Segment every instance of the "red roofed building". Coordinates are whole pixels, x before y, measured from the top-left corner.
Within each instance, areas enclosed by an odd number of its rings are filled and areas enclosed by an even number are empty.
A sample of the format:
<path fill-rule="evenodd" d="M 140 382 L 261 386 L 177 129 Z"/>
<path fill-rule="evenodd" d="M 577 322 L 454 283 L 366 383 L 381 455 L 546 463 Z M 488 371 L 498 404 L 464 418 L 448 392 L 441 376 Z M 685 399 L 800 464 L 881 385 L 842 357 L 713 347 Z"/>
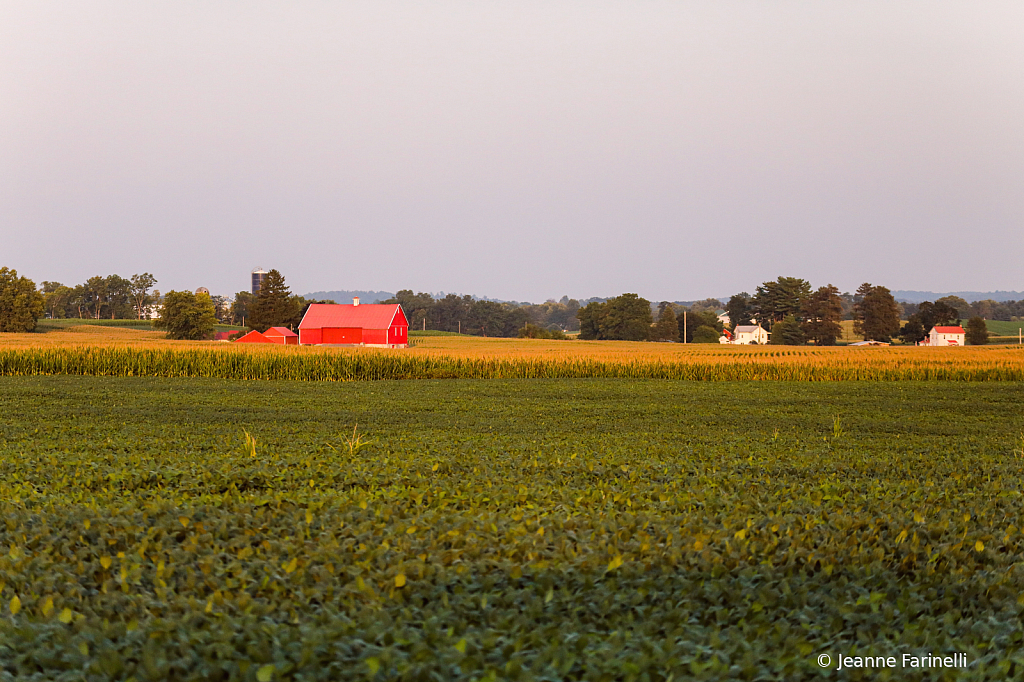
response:
<path fill-rule="evenodd" d="M 375 347 L 408 347 L 408 320 L 399 304 L 360 304 L 356 297 L 352 304 L 311 304 L 299 325 L 299 343 L 303 345 L 357 345 Z"/>
<path fill-rule="evenodd" d="M 933 346 L 937 347 L 946 346 L 961 346 L 965 345 L 965 330 L 960 326 L 934 326 L 930 332 L 928 338 L 922 341 L 920 345 Z"/>
<path fill-rule="evenodd" d="M 234 342 L 239 343 L 276 343 L 269 339 L 261 333 L 255 330 L 250 332 L 239 338 Z"/>
<path fill-rule="evenodd" d="M 285 327 L 272 327 L 262 334 L 266 338 L 271 342 L 284 345 L 297 345 L 299 341 L 298 335 Z"/>

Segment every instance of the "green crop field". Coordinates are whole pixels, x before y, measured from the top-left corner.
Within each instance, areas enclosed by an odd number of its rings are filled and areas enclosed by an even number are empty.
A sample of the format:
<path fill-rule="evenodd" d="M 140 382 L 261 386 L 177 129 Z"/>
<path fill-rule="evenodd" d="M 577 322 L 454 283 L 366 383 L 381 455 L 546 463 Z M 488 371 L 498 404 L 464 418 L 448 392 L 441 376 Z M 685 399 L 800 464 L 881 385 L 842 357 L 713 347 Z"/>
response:
<path fill-rule="evenodd" d="M 986 320 L 986 326 L 989 332 L 998 336 L 1010 336 L 1017 337 L 1019 329 L 1024 328 L 1024 321 L 1008 321 Z"/>
<path fill-rule="evenodd" d="M 1014 382 L 698 382 L 618 379 L 440 380 L 336 383 L 64 376 L 0 377 L 0 680 L 438 680 L 929 679 L 1007 679 L 1021 674 L 1024 589 L 1021 480 L 1024 473 L 1024 385 Z M 817 656 L 902 656 L 966 654 L 967 669 L 822 670 Z"/>

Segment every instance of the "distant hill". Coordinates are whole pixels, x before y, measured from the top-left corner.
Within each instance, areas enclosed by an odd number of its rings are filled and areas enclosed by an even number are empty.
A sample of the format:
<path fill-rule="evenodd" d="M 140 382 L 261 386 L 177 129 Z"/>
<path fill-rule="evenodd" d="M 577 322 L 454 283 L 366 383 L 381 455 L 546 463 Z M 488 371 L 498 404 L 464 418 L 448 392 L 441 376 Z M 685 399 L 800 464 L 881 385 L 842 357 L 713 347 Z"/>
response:
<path fill-rule="evenodd" d="M 999 302 L 1024 299 L 1024 292 L 1012 291 L 977 292 L 967 291 L 940 293 L 925 291 L 908 291 L 901 290 L 892 292 L 893 297 L 900 302 L 919 303 L 925 301 L 932 301 L 947 296 L 956 296 L 962 298 L 968 302 L 972 302 L 984 300 L 993 300 Z"/>
<path fill-rule="evenodd" d="M 394 297 L 394 293 L 382 291 L 321 291 L 301 295 L 308 300 L 332 300 L 338 303 L 352 303 L 353 297 L 359 297 L 361 303 L 377 303 Z"/>

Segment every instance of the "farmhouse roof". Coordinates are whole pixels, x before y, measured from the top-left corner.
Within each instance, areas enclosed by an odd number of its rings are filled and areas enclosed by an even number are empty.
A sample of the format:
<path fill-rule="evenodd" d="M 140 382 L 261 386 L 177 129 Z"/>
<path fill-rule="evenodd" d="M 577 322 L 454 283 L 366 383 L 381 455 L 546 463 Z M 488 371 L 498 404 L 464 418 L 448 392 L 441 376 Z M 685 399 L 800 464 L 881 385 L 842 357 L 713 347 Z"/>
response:
<path fill-rule="evenodd" d="M 299 325 L 299 329 L 340 328 L 388 329 L 397 316 L 402 323 L 406 321 L 399 304 L 311 304 Z"/>
<path fill-rule="evenodd" d="M 760 325 L 738 325 L 733 332 L 737 334 L 742 333 L 750 333 L 754 332 L 759 329 L 761 329 Z"/>
<path fill-rule="evenodd" d="M 942 334 L 965 334 L 965 330 L 960 326 L 934 326 L 934 332 Z"/>
<path fill-rule="evenodd" d="M 270 327 L 264 334 L 265 336 L 282 337 L 297 337 L 298 335 L 285 327 Z"/>

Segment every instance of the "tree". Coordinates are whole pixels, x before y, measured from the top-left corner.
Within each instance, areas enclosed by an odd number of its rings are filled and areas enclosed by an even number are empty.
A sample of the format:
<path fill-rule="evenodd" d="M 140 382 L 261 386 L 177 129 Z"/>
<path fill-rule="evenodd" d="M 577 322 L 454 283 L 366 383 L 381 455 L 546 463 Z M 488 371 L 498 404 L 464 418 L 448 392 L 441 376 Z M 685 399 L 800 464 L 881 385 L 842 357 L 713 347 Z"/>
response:
<path fill-rule="evenodd" d="M 693 311 L 692 309 L 687 311 L 682 315 L 677 315 L 678 327 L 681 341 L 688 343 L 694 343 L 697 330 L 703 326 L 713 329 L 716 333 L 716 342 L 719 335 L 720 336 L 724 326 L 715 313 L 711 311 Z"/>
<path fill-rule="evenodd" d="M 720 332 L 715 330 L 714 328 L 706 325 L 701 325 L 694 331 L 691 343 L 719 343 Z"/>
<path fill-rule="evenodd" d="M 900 329 L 899 336 L 903 342 L 909 344 L 916 344 L 926 338 L 928 333 L 921 321 L 920 315 L 915 313 L 911 315 L 907 323 Z"/>
<path fill-rule="evenodd" d="M 66 316 L 65 306 L 70 302 L 73 291 L 72 289 L 58 282 L 43 281 L 42 286 L 42 291 L 45 309 L 49 311 L 49 315 L 51 319 L 62 318 Z"/>
<path fill-rule="evenodd" d="M 933 303 L 929 301 L 925 301 L 919 304 L 917 316 L 918 315 L 926 333 L 930 331 L 932 327 L 950 325 L 958 322 L 959 318 L 959 313 L 957 309 L 944 302 L 940 300 Z"/>
<path fill-rule="evenodd" d="M 789 316 L 793 316 L 798 322 L 802 320 L 803 306 L 804 302 L 811 294 L 810 284 L 805 280 L 798 278 L 779 276 L 775 282 L 765 282 L 757 288 L 750 304 L 753 317 L 761 324 L 769 326 Z"/>
<path fill-rule="evenodd" d="M 272 269 L 267 274 L 261 285 L 260 289 L 250 312 L 249 326 L 261 332 L 275 326 L 295 326 L 298 322 L 297 317 L 304 301 L 292 296 L 283 276 L 278 270 Z"/>
<path fill-rule="evenodd" d="M 942 304 L 955 311 L 954 318 L 958 319 L 965 316 L 965 313 L 969 313 L 971 309 L 971 304 L 961 297 L 955 296 L 947 296 L 936 299 L 935 305 Z"/>
<path fill-rule="evenodd" d="M 107 293 L 107 282 L 105 277 L 95 276 L 90 278 L 82 285 L 83 289 L 83 300 L 86 310 L 92 309 L 92 317 L 96 319 L 100 317 L 102 309 L 106 301 Z"/>
<path fill-rule="evenodd" d="M 806 336 L 799 321 L 795 316 L 791 315 L 778 322 L 773 326 L 769 343 L 773 345 L 803 345 L 806 341 Z"/>
<path fill-rule="evenodd" d="M 211 336 L 217 321 L 215 315 L 213 303 L 209 295 L 204 293 L 196 294 L 186 291 L 169 291 L 164 297 L 164 302 L 160 317 L 155 321 L 154 326 L 159 329 L 166 329 L 168 338 L 182 340 L 201 340 Z"/>
<path fill-rule="evenodd" d="M 650 302 L 634 293 L 627 293 L 611 299 L 604 304 L 604 309 L 601 321 L 601 337 L 605 339 L 612 339 L 636 341 L 643 341 L 649 338 L 651 327 L 653 321 Z"/>
<path fill-rule="evenodd" d="M 144 319 L 147 305 L 152 302 L 149 292 L 157 280 L 150 273 L 134 274 L 130 279 L 129 292 L 138 320 Z"/>
<path fill-rule="evenodd" d="M 965 332 L 965 340 L 968 345 L 986 345 L 988 342 L 988 330 L 984 319 L 980 317 L 973 317 L 968 320 Z"/>
<path fill-rule="evenodd" d="M 724 307 L 729 317 L 730 323 L 733 329 L 738 325 L 746 325 L 750 323 L 751 319 L 750 303 L 751 297 L 746 291 L 732 296 Z"/>
<path fill-rule="evenodd" d="M 816 345 L 827 346 L 835 345 L 837 337 L 841 336 L 842 328 L 840 323 L 843 315 L 843 302 L 838 288 L 830 284 L 820 288 L 808 297 L 804 306 L 804 317 L 803 330 L 809 340 L 814 341 Z"/>
<path fill-rule="evenodd" d="M 37 291 L 34 282 L 25 277 L 19 277 L 15 270 L 0 266 L 0 332 L 29 332 L 35 329 L 37 319 L 43 315 L 45 309 L 43 295 Z"/>
<path fill-rule="evenodd" d="M 114 274 L 105 278 L 105 286 L 107 294 L 106 308 L 104 312 L 104 318 L 109 313 L 110 319 L 125 319 L 130 317 L 134 311 L 132 304 L 131 281 Z"/>
<path fill-rule="evenodd" d="M 680 338 L 677 318 L 671 304 L 666 304 L 662 309 L 657 323 L 652 331 L 651 338 L 654 341 L 665 341 L 678 342 Z"/>
<path fill-rule="evenodd" d="M 248 291 L 241 291 L 236 294 L 230 308 L 230 316 L 233 324 L 240 325 L 245 325 L 247 319 L 251 317 L 251 311 L 257 297 Z"/>
<path fill-rule="evenodd" d="M 650 302 L 634 293 L 627 293 L 602 303 L 592 302 L 577 311 L 577 317 L 580 321 L 580 339 L 637 340 L 645 340 L 649 338 L 653 321 Z"/>
<path fill-rule="evenodd" d="M 579 338 L 582 340 L 596 340 L 600 338 L 600 320 L 603 303 L 595 302 L 591 302 L 577 311 L 577 318 L 580 324 L 580 331 Z"/>
<path fill-rule="evenodd" d="M 883 286 L 874 286 L 866 284 L 857 290 L 862 299 L 855 305 L 855 314 L 862 333 L 867 340 L 888 341 L 900 331 L 900 308 L 889 290 Z"/>

